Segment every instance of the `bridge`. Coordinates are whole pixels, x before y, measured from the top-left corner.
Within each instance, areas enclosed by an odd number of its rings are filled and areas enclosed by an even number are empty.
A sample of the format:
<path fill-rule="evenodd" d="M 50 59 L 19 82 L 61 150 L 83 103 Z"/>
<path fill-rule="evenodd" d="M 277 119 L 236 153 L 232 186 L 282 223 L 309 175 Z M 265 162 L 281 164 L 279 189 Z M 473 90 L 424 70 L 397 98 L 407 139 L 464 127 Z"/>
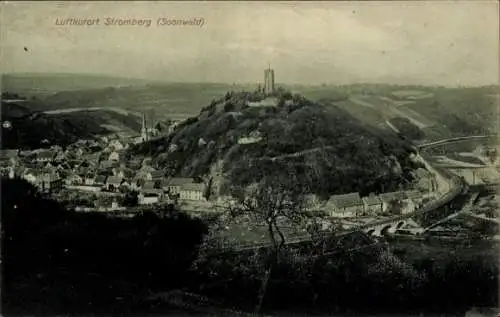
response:
<path fill-rule="evenodd" d="M 428 148 L 436 146 L 454 143 L 461 142 L 461 141 L 474 140 L 488 139 L 493 137 L 497 137 L 497 135 L 477 135 L 475 136 L 467 136 L 450 138 L 436 141 L 419 145 L 417 146 L 420 148 Z"/>
<path fill-rule="evenodd" d="M 468 187 L 462 178 L 444 169 L 437 167 L 433 167 L 437 175 L 448 182 L 447 191 L 439 196 L 436 200 L 430 202 L 410 213 L 387 218 L 364 224 L 353 226 L 335 235 L 338 237 L 346 236 L 355 232 L 363 232 L 369 235 L 378 236 L 383 236 L 391 233 L 395 233 L 398 229 L 404 226 L 411 218 L 422 215 L 451 203 L 457 196 L 468 191 Z M 268 242 L 257 243 L 239 244 L 238 245 L 226 243 L 219 241 L 218 245 L 224 249 L 228 247 L 234 252 L 255 249 L 268 248 L 273 245 Z M 472 139 L 485 139 L 493 136 L 471 136 L 465 137 L 452 138 L 420 145 L 416 148 L 422 150 L 429 147 Z M 307 234 L 290 237 L 286 242 L 287 245 L 293 245 L 311 242 L 311 236 Z M 426 162 L 428 166 L 431 166 Z"/>
<path fill-rule="evenodd" d="M 382 236 L 393 233 L 407 223 L 409 219 L 426 213 L 448 204 L 457 196 L 467 190 L 465 185 L 460 177 L 446 171 L 441 171 L 444 175 L 450 179 L 451 184 L 448 191 L 443 194 L 437 199 L 428 203 L 414 211 L 403 215 L 399 215 L 360 225 L 356 225 L 334 235 L 339 238 L 349 235 L 356 232 L 363 232 L 369 235 L 378 236 Z M 226 243 L 219 240 L 218 247 L 224 249 L 231 249 L 232 252 L 236 252 L 255 249 L 268 248 L 272 247 L 271 242 L 252 243 L 240 244 Z M 311 242 L 311 236 L 307 233 L 290 237 L 286 242 L 287 245 L 295 245 Z"/>
<path fill-rule="evenodd" d="M 475 214 L 471 212 L 465 212 L 464 214 L 467 216 L 477 219 L 485 221 L 490 222 L 497 224 L 500 224 L 500 220 L 499 220 L 495 218 L 490 218 L 483 216 Z"/>

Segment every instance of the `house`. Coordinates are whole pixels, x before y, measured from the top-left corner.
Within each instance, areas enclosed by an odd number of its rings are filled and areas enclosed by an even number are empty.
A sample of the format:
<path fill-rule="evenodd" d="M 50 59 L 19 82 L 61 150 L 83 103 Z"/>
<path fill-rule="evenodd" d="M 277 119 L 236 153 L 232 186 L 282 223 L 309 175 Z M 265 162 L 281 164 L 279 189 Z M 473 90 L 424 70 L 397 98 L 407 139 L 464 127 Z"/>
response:
<path fill-rule="evenodd" d="M 304 197 L 304 203 L 307 208 L 312 209 L 320 209 L 322 205 L 322 201 L 321 200 L 317 195 L 313 194 L 309 194 Z"/>
<path fill-rule="evenodd" d="M 16 174 L 15 173 L 15 168 L 13 167 L 1 167 L 0 169 L 0 173 L 3 177 L 7 177 L 11 179 L 13 179 L 14 178 Z"/>
<path fill-rule="evenodd" d="M 28 168 L 24 170 L 22 175 L 21 178 L 33 184 L 36 182 L 37 176 L 41 175 L 41 171 L 34 169 Z"/>
<path fill-rule="evenodd" d="M 123 180 L 120 186 L 120 190 L 130 190 L 131 188 L 131 183 L 125 180 Z"/>
<path fill-rule="evenodd" d="M 333 211 L 332 215 L 343 217 L 355 217 L 363 214 L 364 210 L 364 204 L 359 194 L 360 193 L 347 193 L 349 194 L 338 195 L 330 197 L 327 203 L 327 207 L 328 211 L 332 212 Z"/>
<path fill-rule="evenodd" d="M 57 167 L 58 170 L 71 170 L 71 166 L 66 162 L 62 162 L 58 164 Z"/>
<path fill-rule="evenodd" d="M 152 171 L 147 174 L 148 178 L 148 180 L 157 181 L 161 181 L 165 177 L 165 173 L 162 171 Z"/>
<path fill-rule="evenodd" d="M 123 150 L 125 146 L 119 139 L 117 139 L 110 141 L 109 146 L 109 147 L 113 148 L 114 151 L 119 151 Z"/>
<path fill-rule="evenodd" d="M 127 164 L 129 168 L 134 169 L 132 170 L 136 170 L 140 168 L 141 166 L 141 161 L 137 159 L 131 159 L 133 160 L 129 160 Z"/>
<path fill-rule="evenodd" d="M 66 177 L 65 181 L 67 185 L 79 185 L 84 184 L 84 178 L 80 175 L 73 173 Z"/>
<path fill-rule="evenodd" d="M 88 152 L 88 148 L 84 146 L 80 146 L 73 151 L 73 152 L 76 157 L 84 157 L 82 156 Z"/>
<path fill-rule="evenodd" d="M 44 173 L 40 179 L 40 181 L 37 185 L 42 192 L 52 192 L 61 190 L 63 186 L 63 179 L 56 173 Z"/>
<path fill-rule="evenodd" d="M 155 193 L 163 193 L 162 186 L 162 181 L 156 180 L 158 181 L 151 180 L 149 181 L 144 181 L 144 182 L 141 187 L 140 191 L 142 192 Z"/>
<path fill-rule="evenodd" d="M 155 204 L 159 202 L 160 201 L 160 197 L 159 194 L 153 193 L 140 193 L 138 196 L 138 203 L 141 205 L 146 205 Z"/>
<path fill-rule="evenodd" d="M 114 151 L 110 153 L 107 159 L 109 160 L 107 161 L 119 161 L 120 159 L 120 153 L 116 151 Z"/>
<path fill-rule="evenodd" d="M 87 185 L 94 185 L 95 181 L 95 176 L 91 174 L 88 174 L 84 176 L 84 184 Z"/>
<path fill-rule="evenodd" d="M 76 167 L 72 169 L 73 172 L 77 174 L 88 174 L 90 172 L 89 168 L 81 166 L 77 167 Z"/>
<path fill-rule="evenodd" d="M 107 142 L 111 142 L 115 140 L 119 140 L 119 135 L 117 134 L 112 134 L 108 135 L 108 139 L 109 141 Z"/>
<path fill-rule="evenodd" d="M 55 155 L 54 161 L 59 162 L 64 162 L 66 159 L 66 153 L 63 151 L 59 151 L 61 152 L 57 152 L 56 157 Z"/>
<path fill-rule="evenodd" d="M 106 184 L 107 176 L 101 175 L 97 175 L 99 176 L 96 176 L 94 181 L 94 185 L 100 186 L 104 186 Z"/>
<path fill-rule="evenodd" d="M 3 166 L 8 166 L 17 163 L 19 156 L 19 151 L 17 150 L 0 150 L 0 164 Z"/>
<path fill-rule="evenodd" d="M 181 178 L 173 177 L 175 178 L 171 178 L 164 182 L 163 186 L 163 190 L 171 194 L 179 194 L 181 190 L 181 185 L 192 183 L 193 180 L 190 178 Z"/>
<path fill-rule="evenodd" d="M 36 154 L 36 161 L 45 163 L 48 162 L 53 162 L 55 158 L 57 153 L 55 151 L 49 150 L 42 150 Z"/>
<path fill-rule="evenodd" d="M 230 206 L 236 203 L 235 199 L 232 196 L 228 195 L 220 195 L 222 196 L 218 196 L 215 202 L 216 205 L 223 206 L 223 207 Z"/>
<path fill-rule="evenodd" d="M 182 200 L 193 200 L 198 201 L 205 200 L 204 196 L 205 184 L 201 183 L 195 183 L 191 182 L 189 183 L 185 183 L 180 186 L 179 198 Z"/>
<path fill-rule="evenodd" d="M 247 105 L 250 107 L 276 107 L 278 103 L 278 99 L 275 97 L 268 97 L 260 101 L 254 102 L 247 102 Z"/>
<path fill-rule="evenodd" d="M 100 162 L 99 167 L 101 169 L 110 169 L 114 167 L 118 166 L 118 162 L 117 161 L 105 160 Z"/>
<path fill-rule="evenodd" d="M 383 206 L 383 212 L 389 212 L 395 214 L 403 214 L 408 213 L 414 211 L 420 201 L 422 196 L 419 191 L 398 191 L 396 192 L 392 192 L 380 194 L 380 198 L 382 202 Z"/>
<path fill-rule="evenodd" d="M 403 201 L 407 199 L 403 191 L 396 191 L 398 192 L 393 192 L 383 193 L 379 195 L 379 197 L 382 202 L 383 207 L 383 211 L 388 211 L 396 205 L 398 204 L 402 204 Z"/>
<path fill-rule="evenodd" d="M 407 190 L 409 191 L 404 191 L 405 198 L 417 204 L 418 204 L 422 201 L 423 197 L 422 193 L 420 191 L 416 190 Z"/>
<path fill-rule="evenodd" d="M 117 167 L 112 169 L 113 175 L 116 176 L 126 179 L 128 179 L 130 180 L 134 178 L 135 174 L 131 169 L 121 167 Z"/>
<path fill-rule="evenodd" d="M 258 131 L 252 131 L 248 136 L 244 136 L 239 138 L 238 141 L 239 144 L 248 144 L 260 142 L 262 139 L 261 133 Z"/>
<path fill-rule="evenodd" d="M 106 186 L 107 190 L 111 191 L 115 191 L 118 190 L 123 180 L 122 178 L 115 176 L 111 176 L 106 179 Z"/>
<path fill-rule="evenodd" d="M 130 183 L 130 188 L 133 190 L 140 191 L 140 190 L 145 183 L 146 181 L 142 179 L 140 179 L 134 178 Z"/>
<path fill-rule="evenodd" d="M 14 172 L 15 176 L 20 177 L 22 176 L 27 169 L 27 167 L 23 166 L 17 166 L 14 168 Z"/>
<path fill-rule="evenodd" d="M 173 144 L 175 143 L 171 144 L 170 145 L 168 151 L 170 153 L 171 153 L 175 152 L 178 148 L 177 144 Z"/>
<path fill-rule="evenodd" d="M 383 211 L 383 203 L 381 199 L 378 196 L 374 195 L 370 195 L 362 198 L 364 204 L 364 208 L 367 213 L 374 214 L 382 213 Z"/>
<path fill-rule="evenodd" d="M 23 178 L 37 187 L 42 192 L 50 192 L 57 191 L 61 189 L 63 185 L 63 181 L 61 177 L 56 173 L 49 173 L 42 171 L 29 171 L 23 175 Z"/>

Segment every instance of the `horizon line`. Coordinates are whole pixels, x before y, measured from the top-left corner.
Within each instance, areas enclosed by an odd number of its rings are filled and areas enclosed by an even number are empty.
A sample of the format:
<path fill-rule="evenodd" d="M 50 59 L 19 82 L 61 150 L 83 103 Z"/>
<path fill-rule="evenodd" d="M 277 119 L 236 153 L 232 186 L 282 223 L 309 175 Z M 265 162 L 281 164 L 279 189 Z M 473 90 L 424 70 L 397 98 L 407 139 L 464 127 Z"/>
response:
<path fill-rule="evenodd" d="M 257 85 L 262 83 L 260 81 L 250 82 L 230 82 L 204 81 L 200 82 L 194 81 L 171 81 L 167 80 L 138 77 L 130 77 L 121 75 L 117 75 L 105 73 L 66 72 L 17 72 L 0 72 L 0 76 L 17 75 L 29 75 L 38 76 L 42 75 L 63 76 L 91 76 L 136 81 L 142 81 L 146 84 L 206 84 L 231 86 L 236 85 Z M 351 81 L 353 82 L 339 83 L 295 83 L 277 82 L 277 85 L 290 86 L 336 86 L 371 85 L 376 85 L 395 86 L 399 87 L 403 86 L 422 87 L 463 88 L 500 87 L 500 83 L 495 83 L 478 85 L 458 84 L 453 85 L 441 84 L 429 85 L 413 83 L 403 83 L 356 81 Z"/>

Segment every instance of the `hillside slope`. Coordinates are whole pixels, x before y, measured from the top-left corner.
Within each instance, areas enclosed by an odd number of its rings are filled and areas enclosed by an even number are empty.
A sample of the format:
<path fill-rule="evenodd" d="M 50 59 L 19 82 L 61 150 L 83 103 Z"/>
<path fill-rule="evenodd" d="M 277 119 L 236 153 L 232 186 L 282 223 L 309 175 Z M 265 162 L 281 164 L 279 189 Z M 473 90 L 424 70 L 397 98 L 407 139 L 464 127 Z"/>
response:
<path fill-rule="evenodd" d="M 40 102 L 36 100 L 21 101 L 23 100 L 11 101 L 1 101 L 1 111 L 2 123 L 7 121 L 11 124 L 2 126 L 1 140 L 3 149 L 16 148 L 30 149 L 42 147 L 55 144 L 62 145 L 66 145 L 83 138 L 93 138 L 99 135 L 111 133 L 110 126 L 116 126 L 125 129 L 136 130 L 140 129 L 139 119 L 135 117 L 123 115 L 117 113 L 105 111 L 84 111 L 53 115 L 49 115 L 39 112 L 35 112 L 31 110 L 33 103 Z"/>
<path fill-rule="evenodd" d="M 500 87 L 496 86 L 451 88 L 430 86 L 417 86 L 375 85 L 366 84 L 362 85 L 330 86 L 316 88 L 315 90 L 306 87 L 301 89 L 304 95 L 316 100 L 327 100 L 344 109 L 365 123 L 376 126 L 383 126 L 385 120 L 395 120 L 411 133 L 404 135 L 411 138 L 417 136 L 417 139 L 435 140 L 458 136 L 489 134 L 494 133 L 497 129 L 498 108 Z M 338 98 L 342 95 L 348 98 Z"/>
<path fill-rule="evenodd" d="M 184 122 L 168 137 L 140 145 L 129 152 L 131 156 L 152 155 L 154 163 L 168 174 L 178 176 L 205 176 L 223 173 L 230 184 L 245 186 L 260 180 L 264 175 L 275 173 L 285 173 L 296 180 L 309 192 L 324 195 L 357 191 L 363 193 L 396 190 L 411 181 L 410 171 L 415 167 L 409 158 L 411 147 L 391 133 L 364 125 L 342 109 L 313 102 L 299 95 L 284 94 L 277 99 L 277 107 L 249 107 L 248 104 L 263 98 L 256 93 L 233 93 L 203 109 L 197 117 L 193 117 Z"/>

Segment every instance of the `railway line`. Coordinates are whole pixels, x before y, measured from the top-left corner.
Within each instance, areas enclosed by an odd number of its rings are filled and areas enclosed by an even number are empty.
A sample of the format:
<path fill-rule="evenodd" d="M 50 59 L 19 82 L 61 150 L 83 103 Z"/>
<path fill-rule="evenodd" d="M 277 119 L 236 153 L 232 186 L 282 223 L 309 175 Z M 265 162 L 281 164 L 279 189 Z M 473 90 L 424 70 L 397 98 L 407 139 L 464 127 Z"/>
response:
<path fill-rule="evenodd" d="M 402 215 L 382 219 L 368 223 L 356 225 L 336 235 L 339 237 L 351 234 L 355 232 L 363 231 L 368 229 L 399 222 L 418 216 L 422 215 L 442 207 L 451 202 L 459 195 L 467 193 L 469 187 L 462 178 L 444 168 L 432 166 L 436 173 L 448 182 L 448 190 L 436 199 L 427 203 L 413 212 Z M 218 245 L 224 249 L 232 245 L 230 252 L 236 252 L 254 249 L 268 248 L 272 244 L 267 242 L 259 243 L 237 244 L 225 243 L 223 242 Z M 468 137 L 462 137 L 443 140 L 420 145 L 415 148 L 420 152 L 424 152 L 425 149 L 449 143 L 453 143 L 465 140 L 474 139 L 483 139 L 492 136 L 472 136 Z M 309 234 L 292 236 L 285 244 L 291 245 L 310 242 L 311 238 Z"/>

